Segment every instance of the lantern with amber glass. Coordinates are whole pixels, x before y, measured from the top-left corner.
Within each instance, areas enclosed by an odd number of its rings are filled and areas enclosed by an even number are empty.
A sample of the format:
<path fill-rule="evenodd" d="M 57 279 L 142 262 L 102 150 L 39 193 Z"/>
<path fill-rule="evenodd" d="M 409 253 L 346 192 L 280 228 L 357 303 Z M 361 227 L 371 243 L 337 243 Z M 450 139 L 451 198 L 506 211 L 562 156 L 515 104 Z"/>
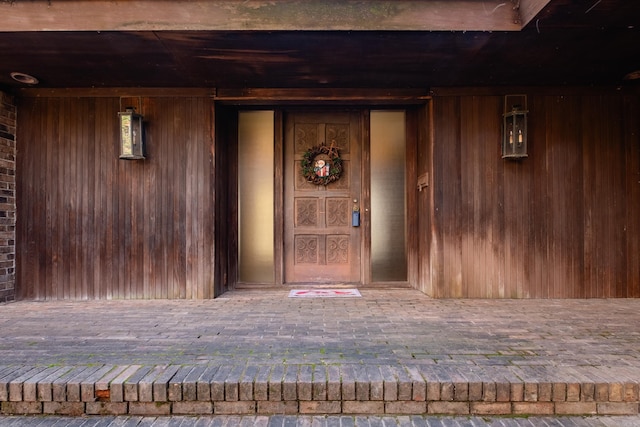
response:
<path fill-rule="evenodd" d="M 526 107 L 527 100 L 526 95 L 505 95 L 503 122 L 502 158 L 515 159 L 527 158 L 527 117 L 528 111 Z"/>
<path fill-rule="evenodd" d="M 144 140 L 143 116 L 136 113 L 134 108 L 128 107 L 125 112 L 118 112 L 120 124 L 120 159 L 137 160 L 145 159 Z"/>

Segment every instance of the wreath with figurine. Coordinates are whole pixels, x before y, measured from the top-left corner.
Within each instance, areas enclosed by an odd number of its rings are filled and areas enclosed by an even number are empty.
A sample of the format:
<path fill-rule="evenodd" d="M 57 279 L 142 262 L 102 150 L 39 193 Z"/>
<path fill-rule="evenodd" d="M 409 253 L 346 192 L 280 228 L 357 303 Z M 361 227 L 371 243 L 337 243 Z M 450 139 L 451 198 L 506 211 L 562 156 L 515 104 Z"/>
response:
<path fill-rule="evenodd" d="M 302 164 L 302 173 L 306 180 L 311 183 L 317 185 L 326 185 L 339 179 L 343 170 L 342 160 L 340 157 L 338 148 L 332 142 L 331 146 L 322 145 L 313 147 L 306 151 L 303 155 Z"/>

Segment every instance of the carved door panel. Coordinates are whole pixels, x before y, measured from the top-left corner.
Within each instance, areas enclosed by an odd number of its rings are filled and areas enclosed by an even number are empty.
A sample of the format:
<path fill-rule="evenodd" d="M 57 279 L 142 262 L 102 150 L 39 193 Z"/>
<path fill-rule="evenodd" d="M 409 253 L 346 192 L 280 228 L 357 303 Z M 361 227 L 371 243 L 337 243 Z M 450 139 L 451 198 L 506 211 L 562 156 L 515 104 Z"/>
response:
<path fill-rule="evenodd" d="M 359 113 L 348 112 L 314 113 L 301 112 L 287 114 L 285 125 L 285 140 L 284 247 L 285 281 L 289 283 L 330 283 L 341 282 L 356 283 L 361 281 L 360 251 L 361 245 L 361 227 L 352 227 L 352 213 L 355 206 L 360 207 L 361 179 L 361 162 L 360 155 L 361 121 Z M 304 153 L 311 149 L 322 145 L 338 149 L 343 168 L 340 178 L 326 185 L 310 183 L 305 177 L 302 167 Z"/>

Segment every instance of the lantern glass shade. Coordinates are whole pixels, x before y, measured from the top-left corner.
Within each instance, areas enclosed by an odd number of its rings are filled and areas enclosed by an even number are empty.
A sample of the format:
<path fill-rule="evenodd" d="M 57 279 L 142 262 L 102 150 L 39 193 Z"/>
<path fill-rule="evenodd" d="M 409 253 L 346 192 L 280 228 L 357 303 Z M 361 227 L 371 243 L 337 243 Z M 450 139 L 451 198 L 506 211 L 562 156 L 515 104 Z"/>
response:
<path fill-rule="evenodd" d="M 144 139 L 143 116 L 135 113 L 134 108 L 128 108 L 126 112 L 119 112 L 120 130 L 120 159 L 127 159 L 132 160 L 145 159 Z"/>
<path fill-rule="evenodd" d="M 503 115 L 503 130 L 502 153 L 502 158 L 518 159 L 528 157 L 527 150 L 527 141 L 528 137 L 527 126 L 527 122 L 526 95 L 507 95 L 505 98 L 505 111 Z"/>

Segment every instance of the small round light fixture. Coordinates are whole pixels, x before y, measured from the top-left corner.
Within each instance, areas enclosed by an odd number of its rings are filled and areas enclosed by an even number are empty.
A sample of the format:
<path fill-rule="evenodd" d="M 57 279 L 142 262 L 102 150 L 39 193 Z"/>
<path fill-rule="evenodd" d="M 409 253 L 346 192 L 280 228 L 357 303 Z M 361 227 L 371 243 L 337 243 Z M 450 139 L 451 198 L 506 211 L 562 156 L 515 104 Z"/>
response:
<path fill-rule="evenodd" d="M 10 74 L 11 78 L 20 83 L 26 84 L 29 85 L 35 85 L 39 83 L 39 80 L 35 77 L 25 73 L 19 72 L 11 72 Z"/>

